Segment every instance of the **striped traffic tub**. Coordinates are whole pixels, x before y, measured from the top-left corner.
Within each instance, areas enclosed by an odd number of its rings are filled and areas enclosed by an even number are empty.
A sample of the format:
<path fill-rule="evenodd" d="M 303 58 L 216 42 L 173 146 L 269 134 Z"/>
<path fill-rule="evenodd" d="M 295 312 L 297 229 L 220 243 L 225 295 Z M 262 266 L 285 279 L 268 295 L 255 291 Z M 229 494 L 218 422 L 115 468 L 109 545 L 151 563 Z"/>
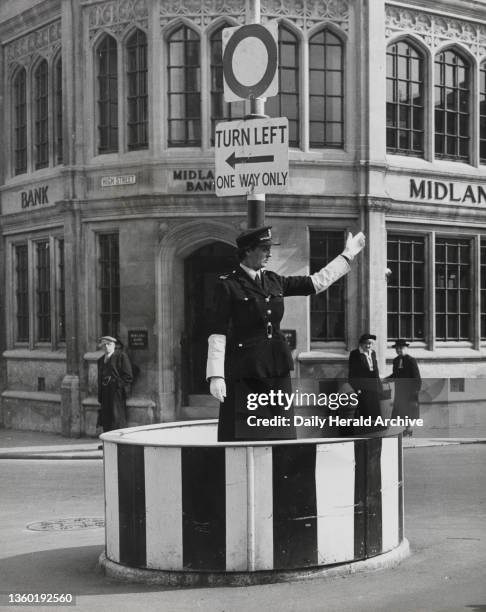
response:
<path fill-rule="evenodd" d="M 103 434 L 106 529 L 106 546 L 102 562 L 105 568 L 128 568 L 173 574 L 173 584 L 180 583 L 176 578 L 206 574 L 243 575 L 257 572 L 274 573 L 354 562 L 386 553 L 400 546 L 403 536 L 402 438 L 399 431 L 362 438 L 306 439 L 289 441 L 217 443 L 216 437 L 217 421 L 193 421 L 138 427 Z"/>

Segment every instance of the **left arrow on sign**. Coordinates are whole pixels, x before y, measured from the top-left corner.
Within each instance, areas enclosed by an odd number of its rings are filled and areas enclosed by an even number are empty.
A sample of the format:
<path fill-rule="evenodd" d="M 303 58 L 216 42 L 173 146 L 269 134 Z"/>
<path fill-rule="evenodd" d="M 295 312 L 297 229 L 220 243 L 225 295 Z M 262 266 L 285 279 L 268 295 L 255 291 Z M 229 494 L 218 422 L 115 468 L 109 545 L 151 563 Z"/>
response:
<path fill-rule="evenodd" d="M 236 164 L 264 163 L 270 163 L 274 161 L 274 155 L 266 155 L 250 157 L 251 156 L 240 157 L 236 157 L 234 152 L 226 159 L 226 163 L 234 169 Z"/>

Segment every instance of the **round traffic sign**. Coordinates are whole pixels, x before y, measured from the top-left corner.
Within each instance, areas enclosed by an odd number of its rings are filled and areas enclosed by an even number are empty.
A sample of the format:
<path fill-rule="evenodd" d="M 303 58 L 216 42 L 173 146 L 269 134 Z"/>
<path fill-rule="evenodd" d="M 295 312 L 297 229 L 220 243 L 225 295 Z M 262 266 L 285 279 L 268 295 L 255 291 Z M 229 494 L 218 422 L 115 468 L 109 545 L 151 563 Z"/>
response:
<path fill-rule="evenodd" d="M 223 56 L 223 69 L 224 77 L 229 88 L 237 95 L 242 98 L 260 97 L 267 89 L 272 82 L 277 69 L 278 59 L 278 49 L 274 38 L 269 30 L 264 26 L 260 24 L 250 24 L 239 27 L 231 37 L 226 45 Z M 239 43 L 250 37 L 256 38 L 262 42 L 266 50 L 268 59 L 266 68 L 263 74 L 258 81 L 252 84 L 244 84 L 237 77 L 233 65 L 233 56 Z"/>

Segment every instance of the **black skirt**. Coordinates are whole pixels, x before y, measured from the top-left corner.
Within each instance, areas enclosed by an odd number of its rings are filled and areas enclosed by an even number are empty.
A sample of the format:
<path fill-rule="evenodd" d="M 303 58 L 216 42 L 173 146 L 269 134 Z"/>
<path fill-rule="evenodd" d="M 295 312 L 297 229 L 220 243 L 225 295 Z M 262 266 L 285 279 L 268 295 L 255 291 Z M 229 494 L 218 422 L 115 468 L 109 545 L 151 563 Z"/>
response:
<path fill-rule="evenodd" d="M 296 432 L 294 424 L 294 411 L 292 406 L 287 411 L 285 407 L 288 402 L 282 401 L 283 405 L 278 405 L 276 401 L 273 405 L 260 403 L 257 398 L 262 394 L 269 395 L 270 391 L 288 393 L 292 393 L 291 381 L 290 376 L 258 379 L 254 378 L 247 378 L 234 381 L 228 381 L 227 396 L 224 402 L 220 404 L 218 429 L 218 441 L 252 441 L 265 440 L 296 439 Z M 249 424 L 248 417 L 256 417 L 249 420 L 255 422 L 257 418 L 270 419 L 277 417 L 278 424 L 270 426 L 253 426 Z M 258 405 L 256 409 L 248 409 L 249 399 L 254 400 Z"/>

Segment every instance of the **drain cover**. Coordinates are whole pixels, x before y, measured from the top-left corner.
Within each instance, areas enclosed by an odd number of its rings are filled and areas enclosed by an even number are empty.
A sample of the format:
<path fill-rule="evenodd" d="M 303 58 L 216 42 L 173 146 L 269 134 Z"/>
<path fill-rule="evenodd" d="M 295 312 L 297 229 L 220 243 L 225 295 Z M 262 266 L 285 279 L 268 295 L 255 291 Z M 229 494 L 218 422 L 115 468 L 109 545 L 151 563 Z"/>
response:
<path fill-rule="evenodd" d="M 98 528 L 104 528 L 104 518 L 92 517 L 80 517 L 78 518 L 74 518 L 56 519 L 54 520 L 31 523 L 27 525 L 27 529 L 37 531 L 55 531 L 74 530 Z"/>

